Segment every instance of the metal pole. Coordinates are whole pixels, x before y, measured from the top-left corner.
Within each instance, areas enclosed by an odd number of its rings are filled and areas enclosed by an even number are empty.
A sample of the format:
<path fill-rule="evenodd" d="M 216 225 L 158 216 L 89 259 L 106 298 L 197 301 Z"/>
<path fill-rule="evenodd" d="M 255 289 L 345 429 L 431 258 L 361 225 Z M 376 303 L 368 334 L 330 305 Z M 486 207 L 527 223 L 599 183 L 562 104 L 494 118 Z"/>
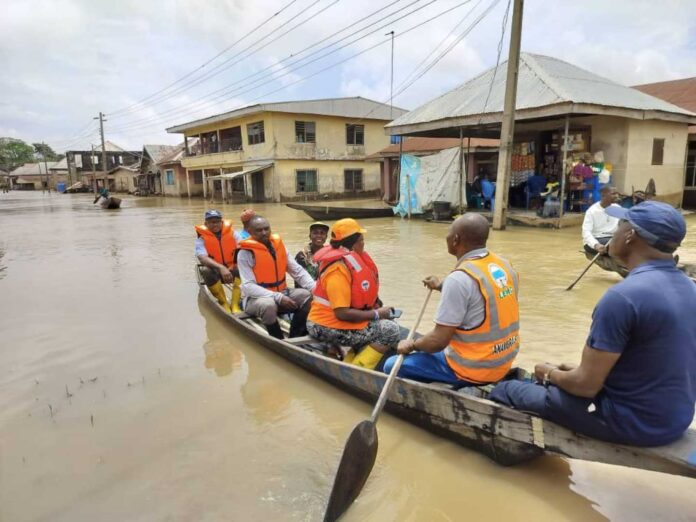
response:
<path fill-rule="evenodd" d="M 521 39 L 523 6 L 524 0 L 514 0 L 513 13 L 506 81 L 504 112 L 502 121 L 498 164 L 494 214 L 493 219 L 493 227 L 496 231 L 505 229 L 510 177 L 511 157 L 514 136 L 515 108 Z"/>
<path fill-rule="evenodd" d="M 459 205 L 459 210 L 460 214 L 464 209 L 463 202 L 463 129 L 461 126 L 459 129 L 459 136 L 460 140 L 459 149 L 459 193 L 458 197 Z"/>
<path fill-rule="evenodd" d="M 563 159 L 560 186 L 560 206 L 558 224 L 558 228 L 561 229 L 561 223 L 564 211 L 565 184 L 568 155 L 569 127 L 570 115 L 567 113 L 565 120 L 565 126 L 562 150 L 563 154 Z"/>
<path fill-rule="evenodd" d="M 396 186 L 396 190 L 399 192 L 395 196 L 395 200 L 398 201 L 400 197 L 400 188 L 401 170 L 401 166 L 403 151 L 403 141 L 404 137 L 399 135 L 399 155 L 397 172 L 398 174 Z"/>

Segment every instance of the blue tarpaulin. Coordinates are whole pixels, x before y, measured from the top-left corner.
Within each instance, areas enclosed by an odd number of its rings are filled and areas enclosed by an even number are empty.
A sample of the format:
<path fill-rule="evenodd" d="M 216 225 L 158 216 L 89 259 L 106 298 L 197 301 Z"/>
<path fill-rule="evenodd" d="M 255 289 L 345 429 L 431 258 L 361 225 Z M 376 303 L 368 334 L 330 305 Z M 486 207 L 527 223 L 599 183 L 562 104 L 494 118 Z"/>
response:
<path fill-rule="evenodd" d="M 401 215 L 402 217 L 408 215 L 409 211 L 409 203 L 408 198 L 410 193 L 410 210 L 411 214 L 422 214 L 423 212 L 416 193 L 416 185 L 421 173 L 421 159 L 415 156 L 407 154 L 403 154 L 401 160 L 399 185 L 400 187 L 400 196 L 398 204 L 394 209 L 395 214 Z"/>

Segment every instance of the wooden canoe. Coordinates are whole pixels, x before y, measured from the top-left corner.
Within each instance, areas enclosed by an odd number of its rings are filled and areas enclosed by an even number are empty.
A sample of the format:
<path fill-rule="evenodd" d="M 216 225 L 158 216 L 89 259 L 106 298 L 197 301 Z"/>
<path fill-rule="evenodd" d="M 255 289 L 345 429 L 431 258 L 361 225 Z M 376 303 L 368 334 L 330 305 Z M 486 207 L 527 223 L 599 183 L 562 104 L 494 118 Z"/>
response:
<path fill-rule="evenodd" d="M 425 384 L 398 377 L 389 393 L 386 409 L 395 415 L 438 435 L 448 438 L 466 447 L 484 454 L 500 465 L 515 465 L 546 453 L 563 457 L 605 463 L 692 477 L 696 477 L 696 430 L 690 428 L 680 440 L 667 446 L 646 448 L 607 443 L 579 435 L 550 421 L 486 400 L 490 387 L 470 387 L 457 390 L 451 386 L 437 383 Z M 323 344 L 308 337 L 280 341 L 268 335 L 264 327 L 255 320 L 243 313 L 231 315 L 220 306 L 199 277 L 200 297 L 209 304 L 233 327 L 249 336 L 252 340 L 342 389 L 369 402 L 376 400 L 387 378 L 386 374 L 365 369 L 325 356 Z M 528 374 L 520 369 L 511 372 L 510 378 L 529 379 Z"/>
<path fill-rule="evenodd" d="M 121 199 L 116 197 L 111 196 L 108 198 L 101 198 L 100 205 L 105 209 L 116 209 L 120 208 L 121 203 Z"/>
<path fill-rule="evenodd" d="M 315 220 L 337 220 L 345 218 L 365 219 L 368 218 L 393 217 L 394 213 L 391 207 L 370 208 L 352 207 L 324 206 L 319 205 L 285 204 L 290 208 L 304 212 Z"/>

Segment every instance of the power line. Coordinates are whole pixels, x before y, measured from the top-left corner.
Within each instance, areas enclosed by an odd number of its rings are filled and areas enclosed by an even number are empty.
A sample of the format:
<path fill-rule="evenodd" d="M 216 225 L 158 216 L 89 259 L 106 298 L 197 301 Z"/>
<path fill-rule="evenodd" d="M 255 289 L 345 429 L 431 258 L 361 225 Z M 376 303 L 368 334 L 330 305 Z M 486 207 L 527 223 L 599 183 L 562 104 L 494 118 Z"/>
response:
<path fill-rule="evenodd" d="M 498 46 L 497 50 L 497 54 L 496 63 L 492 77 L 489 86 L 487 94 L 479 120 L 479 125 L 481 122 L 487 106 L 499 65 L 503 44 L 511 2 L 511 0 L 508 0 L 506 10 L 502 22 L 501 35 Z"/>
<path fill-rule="evenodd" d="M 345 31 L 355 25 L 393 5 L 402 0 L 397 0 L 381 8 L 325 38 L 291 55 L 277 63 L 258 71 L 215 90 L 202 95 L 202 100 L 194 103 L 186 108 L 176 107 L 160 112 L 155 119 L 149 117 L 131 121 L 126 124 L 119 129 L 131 128 L 133 126 L 138 129 L 139 124 L 150 121 L 163 121 L 165 115 L 184 114 L 193 112 L 199 108 L 203 109 L 211 103 L 211 96 L 214 101 L 225 99 L 231 91 L 227 90 L 233 86 L 242 84 L 239 89 L 258 82 L 271 78 L 276 75 L 275 68 L 290 59 Z M 351 33 L 330 44 L 326 45 L 304 57 L 298 58 L 285 67 L 291 67 L 347 39 L 384 20 L 417 3 L 422 0 L 415 0 L 406 6 L 384 16 L 362 28 Z M 273 73 L 265 74 L 251 82 L 244 82 L 270 69 Z M 407 14 L 407 16 L 431 4 L 438 0 L 431 0 L 431 2 Z M 308 65 L 332 53 L 326 53 L 321 57 L 304 65 Z M 379 28 L 363 36 L 363 38 L 380 30 Z M 392 23 L 405 17 L 403 16 L 391 22 Z M 351 44 L 360 39 L 355 39 Z"/>
<path fill-rule="evenodd" d="M 272 15 L 221 51 L 211 58 L 202 64 L 183 76 L 159 90 L 151 94 L 129 106 L 118 110 L 112 111 L 112 116 L 128 110 L 163 92 L 204 68 L 233 47 L 245 39 L 293 5 L 298 0 L 292 0 L 278 11 Z"/>
<path fill-rule="evenodd" d="M 334 0 L 332 3 L 287 30 L 277 37 L 267 42 L 262 46 L 236 61 L 226 66 L 225 65 L 267 38 L 280 28 L 279 27 L 268 33 L 216 66 L 199 78 L 192 80 L 162 96 L 157 101 L 149 103 L 148 105 L 156 104 L 171 98 L 216 76 L 225 70 L 255 54 L 273 42 L 314 18 L 341 0 Z M 284 25 L 294 20 L 320 2 L 322 0 L 315 0 L 312 4 L 305 9 L 288 20 Z"/>
<path fill-rule="evenodd" d="M 366 34 L 355 39 L 337 48 L 327 52 L 316 58 L 296 67 L 292 66 L 323 50 L 330 48 L 338 42 L 328 45 L 306 57 L 287 65 L 288 70 L 277 76 L 275 72 L 247 83 L 235 89 L 228 90 L 209 99 L 204 99 L 185 108 L 174 108 L 160 113 L 156 119 L 146 118 L 132 122 L 124 127 L 120 127 L 119 130 L 136 129 L 145 127 L 138 122 L 152 121 L 151 126 L 171 118 L 175 115 L 190 113 L 209 104 L 214 101 L 222 101 L 233 96 L 238 96 L 254 90 L 265 83 L 265 78 L 272 77 L 277 80 L 335 53 L 382 30 L 386 27 L 411 15 L 435 3 L 438 0 L 431 1 L 387 23 L 380 26 Z M 436 17 L 451 11 L 471 1 L 467 0 L 447 10 Z M 229 87 L 227 86 L 208 94 L 209 96 Z M 380 21 L 390 17 L 395 13 L 383 17 Z M 359 33 L 360 29 L 349 36 Z M 346 40 L 346 36 L 339 41 Z M 293 81 L 290 85 L 297 83 Z"/>

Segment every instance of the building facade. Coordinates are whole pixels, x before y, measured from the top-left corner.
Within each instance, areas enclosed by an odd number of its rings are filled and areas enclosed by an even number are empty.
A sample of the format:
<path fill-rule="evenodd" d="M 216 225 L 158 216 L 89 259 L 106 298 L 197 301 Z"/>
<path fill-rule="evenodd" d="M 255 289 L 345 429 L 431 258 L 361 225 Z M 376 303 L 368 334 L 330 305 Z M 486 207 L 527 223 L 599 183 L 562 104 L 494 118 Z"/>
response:
<path fill-rule="evenodd" d="M 380 191 L 380 167 L 378 163 L 365 161 L 367 157 L 390 144 L 383 127 L 392 117 L 404 114 L 403 110 L 362 98 L 341 98 L 335 99 L 260 104 L 166 129 L 171 133 L 183 133 L 185 142 L 181 164 L 192 187 L 192 178 L 201 178 L 204 196 L 220 197 L 225 200 L 239 199 L 276 202 L 325 198 L 377 196 Z M 190 147 L 191 138 L 197 139 L 197 148 Z"/>

